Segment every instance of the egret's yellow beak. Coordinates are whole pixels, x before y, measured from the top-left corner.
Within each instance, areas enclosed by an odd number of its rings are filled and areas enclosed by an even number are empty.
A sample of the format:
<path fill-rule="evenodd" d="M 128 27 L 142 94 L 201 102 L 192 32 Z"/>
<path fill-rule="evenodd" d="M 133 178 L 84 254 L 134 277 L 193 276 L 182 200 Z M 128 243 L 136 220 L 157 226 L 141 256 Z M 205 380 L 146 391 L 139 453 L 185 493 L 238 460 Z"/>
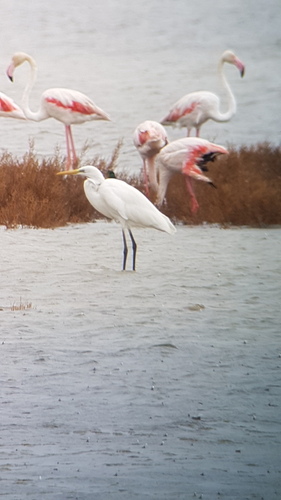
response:
<path fill-rule="evenodd" d="M 72 169 L 74 170 L 63 171 L 57 172 L 56 175 L 74 175 L 79 173 L 79 169 Z"/>

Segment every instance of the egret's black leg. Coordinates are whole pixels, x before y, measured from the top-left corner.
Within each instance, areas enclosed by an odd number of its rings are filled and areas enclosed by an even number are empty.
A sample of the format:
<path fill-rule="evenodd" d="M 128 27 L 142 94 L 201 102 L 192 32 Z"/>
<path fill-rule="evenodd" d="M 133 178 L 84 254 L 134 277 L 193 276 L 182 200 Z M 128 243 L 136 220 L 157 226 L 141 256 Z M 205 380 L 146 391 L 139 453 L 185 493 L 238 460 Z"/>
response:
<path fill-rule="evenodd" d="M 123 246 L 124 244 L 123 251 L 123 272 L 124 270 L 125 272 L 128 249 L 126 239 L 125 232 L 122 228 L 123 242 Z"/>
<path fill-rule="evenodd" d="M 130 229 L 129 230 L 129 234 L 132 242 L 133 256 L 133 271 L 135 271 L 136 263 L 136 259 L 137 245 L 135 241 L 132 233 Z"/>

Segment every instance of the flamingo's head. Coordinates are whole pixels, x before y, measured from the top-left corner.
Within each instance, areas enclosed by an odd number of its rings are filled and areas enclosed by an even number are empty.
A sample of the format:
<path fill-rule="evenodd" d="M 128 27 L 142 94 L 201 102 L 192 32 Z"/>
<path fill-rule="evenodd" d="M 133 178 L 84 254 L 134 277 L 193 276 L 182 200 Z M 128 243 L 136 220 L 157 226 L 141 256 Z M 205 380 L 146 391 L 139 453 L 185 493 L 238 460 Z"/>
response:
<path fill-rule="evenodd" d="M 16 52 L 12 57 L 11 62 L 8 67 L 6 73 L 10 80 L 13 81 L 13 77 L 15 69 L 26 61 L 30 62 L 30 64 L 33 60 L 29 55 L 23 52 Z"/>
<path fill-rule="evenodd" d="M 235 53 L 229 50 L 226 50 L 222 55 L 222 62 L 227 62 L 227 63 L 235 65 L 238 69 L 240 73 L 241 77 L 243 77 L 245 72 L 245 66 L 241 60 L 235 55 Z"/>

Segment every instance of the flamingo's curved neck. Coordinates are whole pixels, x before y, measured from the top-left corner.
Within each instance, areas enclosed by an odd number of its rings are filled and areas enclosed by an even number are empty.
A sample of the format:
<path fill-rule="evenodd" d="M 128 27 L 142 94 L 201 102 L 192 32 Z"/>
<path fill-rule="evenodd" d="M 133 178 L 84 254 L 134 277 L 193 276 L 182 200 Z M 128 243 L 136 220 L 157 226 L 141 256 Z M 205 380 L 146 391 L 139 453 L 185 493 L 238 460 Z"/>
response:
<path fill-rule="evenodd" d="M 149 175 L 149 181 L 151 189 L 157 192 L 158 188 L 157 173 L 156 174 L 155 160 L 155 156 L 149 158 L 146 158 L 146 159 Z"/>
<path fill-rule="evenodd" d="M 37 76 L 37 67 L 35 62 L 33 58 L 29 56 L 26 59 L 30 67 L 30 74 L 23 92 L 22 99 L 22 108 L 26 117 L 27 118 L 34 121 L 40 121 L 46 118 L 43 116 L 41 108 L 36 112 L 32 111 L 29 106 L 29 100 L 30 94 L 36 80 Z"/>
<path fill-rule="evenodd" d="M 236 103 L 235 98 L 229 84 L 223 71 L 224 61 L 225 60 L 221 59 L 218 66 L 218 71 L 219 77 L 224 88 L 226 92 L 228 103 L 228 108 L 226 112 L 218 112 L 217 116 L 212 118 L 216 121 L 222 122 L 230 120 L 234 115 L 236 112 Z"/>

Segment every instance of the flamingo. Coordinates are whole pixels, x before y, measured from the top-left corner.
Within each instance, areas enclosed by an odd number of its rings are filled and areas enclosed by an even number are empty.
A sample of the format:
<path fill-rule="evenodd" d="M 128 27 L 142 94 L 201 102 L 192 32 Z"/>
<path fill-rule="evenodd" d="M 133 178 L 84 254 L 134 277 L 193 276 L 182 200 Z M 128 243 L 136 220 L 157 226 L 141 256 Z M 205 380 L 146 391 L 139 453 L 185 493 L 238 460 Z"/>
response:
<path fill-rule="evenodd" d="M 131 230 L 131 226 L 152 228 L 172 234 L 177 230 L 168 217 L 163 214 L 149 201 L 147 197 L 134 187 L 121 180 L 114 178 L 105 178 L 100 170 L 94 166 L 86 165 L 78 169 L 58 172 L 57 175 L 80 175 L 86 177 L 84 184 L 85 195 L 92 206 L 103 215 L 120 223 L 122 227 L 123 245 L 123 271 L 125 271 L 128 251 L 125 232 L 127 229 L 131 238 L 133 253 L 133 272 L 136 268 L 136 256 L 137 246 Z"/>
<path fill-rule="evenodd" d="M 155 121 L 147 120 L 137 126 L 133 134 L 133 142 L 143 161 L 143 175 L 146 195 L 148 196 L 149 192 L 149 185 L 156 192 L 158 187 L 155 165 L 155 158 L 158 153 L 168 142 L 167 133 L 162 125 Z"/>
<path fill-rule="evenodd" d="M 26 118 L 23 112 L 19 106 L 9 97 L 5 94 L 1 92 L 0 93 L 0 116 L 3 117 L 7 117 L 26 120 Z"/>
<path fill-rule="evenodd" d="M 241 60 L 231 51 L 227 49 L 222 55 L 219 61 L 218 70 L 221 81 L 227 95 L 228 101 L 228 108 L 226 112 L 220 112 L 220 100 L 218 96 L 213 93 L 206 91 L 198 91 L 187 94 L 176 102 L 168 114 L 161 122 L 164 125 L 177 125 L 181 127 L 187 127 L 187 136 L 190 136 L 192 128 L 196 128 L 196 136 L 199 137 L 201 127 L 207 120 L 211 119 L 217 122 L 227 122 L 233 117 L 236 112 L 236 102 L 234 96 L 223 72 L 224 63 L 228 63 L 237 66 L 242 78 L 245 71 L 245 67 Z"/>
<path fill-rule="evenodd" d="M 30 67 L 30 76 L 25 87 L 22 98 L 22 107 L 25 117 L 36 122 L 42 121 L 51 117 L 56 119 L 65 125 L 67 159 L 66 164 L 67 168 L 72 168 L 77 162 L 77 157 L 74 144 L 71 127 L 72 124 L 78 124 L 93 120 L 110 120 L 110 116 L 97 106 L 84 94 L 76 90 L 61 88 L 54 88 L 44 91 L 42 95 L 39 110 L 34 113 L 29 106 L 29 97 L 37 76 L 37 66 L 35 60 L 29 55 L 22 52 L 18 52 L 13 55 L 11 62 L 7 69 L 7 76 L 13 81 L 14 70 L 26 61 Z"/>
<path fill-rule="evenodd" d="M 166 145 L 159 153 L 156 160 L 156 166 L 159 172 L 159 185 L 157 197 L 157 206 L 161 206 L 164 200 L 168 185 L 171 178 L 177 171 L 184 175 L 187 189 L 191 197 L 191 212 L 194 213 L 198 210 L 199 206 L 193 187 L 193 179 L 206 182 L 215 187 L 212 181 L 202 172 L 207 170 L 206 163 L 210 161 L 214 161 L 217 155 L 222 154 L 227 154 L 228 152 L 224 147 L 210 142 L 204 139 L 195 137 L 188 137 L 173 141 Z"/>

